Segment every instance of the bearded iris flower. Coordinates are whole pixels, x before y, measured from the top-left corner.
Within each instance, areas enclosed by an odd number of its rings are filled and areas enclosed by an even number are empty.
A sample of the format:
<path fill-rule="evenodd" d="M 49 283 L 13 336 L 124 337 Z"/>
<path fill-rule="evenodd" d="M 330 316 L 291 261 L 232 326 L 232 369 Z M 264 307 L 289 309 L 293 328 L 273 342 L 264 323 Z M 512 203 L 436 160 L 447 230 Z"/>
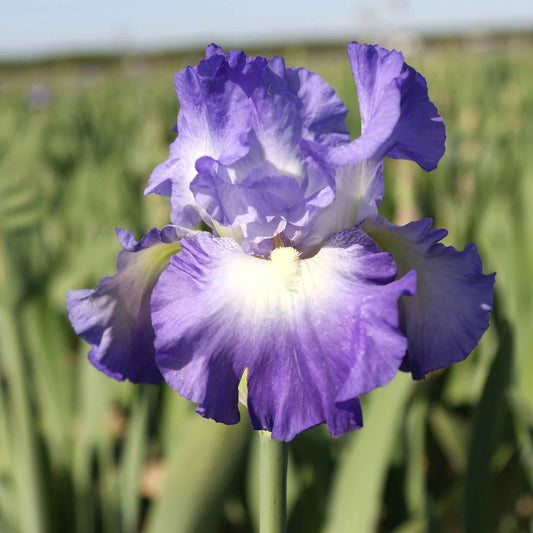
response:
<path fill-rule="evenodd" d="M 172 225 L 151 231 L 138 243 L 125 230 L 117 230 L 122 247 L 114 277 L 102 279 L 95 290 L 71 291 L 68 298 L 69 317 L 76 332 L 91 345 L 89 360 L 100 370 L 117 379 L 151 383 L 165 381 L 182 396 L 196 403 L 199 414 L 230 425 L 239 421 L 237 386 L 245 373 L 248 387 L 247 402 L 252 428 L 271 431 L 273 439 L 287 441 L 306 429 L 325 422 L 333 437 L 363 426 L 359 396 L 388 383 L 400 369 L 411 373 L 415 379 L 468 357 L 486 329 L 491 308 L 494 275 L 484 275 L 477 250 L 473 243 L 461 252 L 439 243 L 447 231 L 432 228 L 429 218 L 398 227 L 377 214 L 384 191 L 382 171 L 385 157 L 410 159 L 427 171 L 434 169 L 444 152 L 445 131 L 443 121 L 429 99 L 426 81 L 397 52 L 353 42 L 347 50 L 357 89 L 362 124 L 360 137 L 352 141 L 344 123 L 348 109 L 323 78 L 303 68 L 286 67 L 283 58 L 246 57 L 241 51 L 224 52 L 214 44 L 207 47 L 205 60 L 176 74 L 175 85 L 180 105 L 175 142 L 170 146 L 170 157 L 153 171 L 146 192 L 170 196 Z M 201 221 L 210 226 L 212 232 L 194 230 Z"/>

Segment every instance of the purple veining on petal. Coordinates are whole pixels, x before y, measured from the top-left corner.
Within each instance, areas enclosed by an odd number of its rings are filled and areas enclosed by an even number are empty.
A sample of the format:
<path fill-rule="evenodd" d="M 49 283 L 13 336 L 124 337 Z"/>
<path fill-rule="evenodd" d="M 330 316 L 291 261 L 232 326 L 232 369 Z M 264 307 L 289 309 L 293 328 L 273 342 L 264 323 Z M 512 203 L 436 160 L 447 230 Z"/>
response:
<path fill-rule="evenodd" d="M 179 250 L 179 241 L 183 236 L 191 237 L 196 233 L 174 226 L 167 226 L 160 231 L 154 227 L 138 243 L 130 232 L 117 227 L 117 236 L 123 248 L 118 254 L 116 275 L 101 279 L 95 291 L 87 289 L 70 291 L 67 298 L 67 307 L 70 321 L 76 333 L 90 344 L 89 360 L 97 368 L 109 376 L 119 380 L 127 379 L 136 383 L 148 383 L 157 384 L 161 382 L 161 375 L 156 365 L 153 344 L 154 335 L 151 323 L 149 303 L 152 289 L 160 273 L 167 264 L 169 256 Z"/>
<path fill-rule="evenodd" d="M 291 440 L 297 433 L 326 422 L 332 435 L 338 435 L 361 426 L 362 420 L 357 396 L 392 379 L 404 356 L 407 341 L 398 327 L 398 298 L 415 290 L 413 274 L 395 282 L 396 268 L 390 255 L 380 251 L 361 230 L 349 229 L 332 237 L 312 259 L 301 259 L 294 248 L 276 248 L 268 260 L 246 255 L 233 239 L 216 239 L 205 233 L 182 241 L 182 253 L 172 257 L 153 291 L 151 306 L 156 339 L 156 361 L 167 383 L 187 399 L 197 403 L 200 415 L 226 423 L 236 423 L 239 419 L 237 407 L 237 387 L 244 370 L 248 368 L 248 407 L 253 428 L 270 430 L 274 439 Z"/>
<path fill-rule="evenodd" d="M 365 221 L 360 227 L 373 238 L 383 250 L 391 253 L 395 259 L 400 276 L 409 269 L 416 270 L 418 277 L 416 296 L 399 300 L 403 325 L 408 337 L 408 352 L 401 370 L 410 371 L 415 379 L 421 379 L 429 372 L 465 359 L 478 343 L 489 324 L 489 316 L 492 309 L 494 274 L 484 275 L 480 258 L 476 246 L 471 243 L 461 252 L 450 246 L 446 246 L 438 242 L 447 235 L 447 230 L 431 228 L 431 219 L 416 221 L 400 227 L 392 224 L 382 217 L 375 217 Z"/>

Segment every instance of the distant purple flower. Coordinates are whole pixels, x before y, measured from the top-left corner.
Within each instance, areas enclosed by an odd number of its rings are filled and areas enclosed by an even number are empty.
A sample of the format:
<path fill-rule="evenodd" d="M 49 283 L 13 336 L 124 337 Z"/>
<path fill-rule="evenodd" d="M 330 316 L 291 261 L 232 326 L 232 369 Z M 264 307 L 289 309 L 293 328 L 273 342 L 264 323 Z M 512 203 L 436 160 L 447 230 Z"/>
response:
<path fill-rule="evenodd" d="M 33 111 L 42 111 L 50 107 L 52 100 L 52 93 L 50 89 L 47 85 L 40 83 L 32 85 L 28 91 L 27 100 L 28 98 L 28 107 Z"/>
<path fill-rule="evenodd" d="M 229 424 L 238 422 L 238 384 L 247 369 L 249 415 L 253 428 L 271 431 L 273 439 L 289 440 L 306 429 L 325 422 L 333 436 L 363 426 L 359 396 L 389 382 L 399 369 L 412 372 L 414 379 L 467 357 L 488 326 L 494 275 L 485 276 L 474 244 L 461 252 L 438 243 L 447 232 L 433 229 L 428 219 L 397 227 L 376 214 L 383 195 L 382 170 L 385 156 L 413 160 L 426 170 L 433 170 L 444 152 L 445 129 L 436 107 L 429 101 L 425 79 L 404 61 L 400 52 L 351 42 L 348 53 L 358 93 L 362 123 L 361 136 L 352 142 L 345 126 L 346 106 L 321 77 L 302 68 L 286 67 L 282 58 L 249 58 L 239 51 L 224 52 L 214 44 L 207 48 L 205 60 L 176 74 L 175 84 L 181 107 L 178 117 L 178 137 L 170 148 L 170 157 L 154 170 L 146 191 L 170 196 L 172 229 L 153 230 L 139 243 L 120 233 L 128 257 L 118 261 L 116 276 L 101 281 L 96 291 L 74 291 L 69 297 L 69 314 L 75 330 L 92 345 L 90 360 L 111 377 L 155 383 L 162 377 L 184 397 L 198 404 L 199 414 Z M 203 220 L 215 233 L 179 229 L 196 226 Z"/>

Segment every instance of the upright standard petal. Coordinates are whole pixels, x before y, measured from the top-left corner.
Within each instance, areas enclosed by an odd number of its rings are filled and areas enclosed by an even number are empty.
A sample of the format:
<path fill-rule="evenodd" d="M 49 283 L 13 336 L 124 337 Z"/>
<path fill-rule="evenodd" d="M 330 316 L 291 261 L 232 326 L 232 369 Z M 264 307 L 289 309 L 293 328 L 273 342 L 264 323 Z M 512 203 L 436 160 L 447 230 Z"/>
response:
<path fill-rule="evenodd" d="M 350 141 L 345 122 L 346 108 L 333 89 L 318 75 L 302 68 L 286 67 L 283 58 L 246 57 L 243 52 L 234 50 L 226 54 L 217 46 L 209 45 L 205 58 L 197 67 L 189 67 L 176 75 L 176 87 L 181 106 L 178 121 L 179 136 L 171 146 L 169 159 L 155 169 L 146 192 L 170 195 L 173 208 L 171 219 L 177 225 L 193 226 L 202 219 L 211 226 L 236 226 L 244 237 L 244 246 L 257 252 L 266 248 L 261 242 L 271 238 L 288 226 L 295 231 L 317 215 L 320 210 L 334 199 L 333 172 L 317 173 L 302 157 L 300 145 L 302 139 L 332 145 Z M 258 193 L 250 192 L 251 182 Z M 280 189 L 282 181 L 288 184 Z M 215 218 L 222 213 L 223 219 Z"/>
<path fill-rule="evenodd" d="M 412 160 L 428 171 L 434 169 L 444 152 L 445 130 L 443 122 L 435 106 L 429 99 L 427 85 L 422 75 L 405 63 L 402 54 L 394 50 L 390 51 L 378 46 L 363 45 L 353 42 L 348 47 L 348 53 L 357 90 L 362 123 L 362 138 L 366 137 L 373 141 L 380 139 L 379 155 Z"/>
<path fill-rule="evenodd" d="M 241 86 L 229 76 L 226 57 L 214 53 L 195 67 L 189 67 L 177 73 L 174 80 L 180 106 L 177 127 L 179 134 L 176 140 L 171 144 L 169 159 L 155 168 L 144 194 L 154 193 L 171 196 L 172 213 L 171 219 L 174 224 L 191 227 L 197 224 L 202 217 L 189 187 L 191 182 L 197 173 L 195 166 L 198 159 L 204 156 L 214 157 L 223 164 L 230 164 L 242 157 L 248 152 L 248 134 L 251 128 L 251 114 L 248 96 Z M 257 73 L 252 71 L 251 76 L 256 77 Z"/>
<path fill-rule="evenodd" d="M 383 195 L 383 160 L 384 156 L 414 160 L 425 170 L 434 169 L 444 152 L 445 131 L 443 122 L 435 106 L 430 102 L 424 78 L 405 62 L 401 53 L 376 46 L 361 45 L 354 42 L 348 46 L 348 53 L 357 89 L 361 118 L 361 136 L 352 142 L 333 146 L 322 145 L 304 140 L 301 147 L 308 161 L 318 161 L 323 168 L 332 167 L 335 178 L 336 197 L 334 202 L 324 208 L 311 227 L 301 234 L 299 245 L 304 249 L 319 246 L 328 235 L 360 222 L 366 218 L 377 214 L 377 208 Z"/>
<path fill-rule="evenodd" d="M 323 207 L 331 203 L 334 197 L 332 171 L 318 172 L 302 158 L 300 144 L 302 139 L 334 144 L 350 140 L 344 121 L 347 110 L 332 88 L 319 76 L 304 69 L 287 68 L 281 57 L 267 61 L 262 77 L 251 91 L 249 87 L 252 130 L 248 137 L 249 149 L 246 155 L 229 165 L 213 158 L 202 158 L 195 163 L 198 174 L 191 183 L 190 188 L 198 205 L 217 223 L 223 226 L 238 226 L 243 233 L 245 249 L 258 253 L 268 252 L 271 238 L 289 228 L 288 232 L 295 232 L 314 218 Z"/>
<path fill-rule="evenodd" d="M 190 240 L 183 240 L 181 253 L 172 257 L 154 289 L 151 301 L 157 363 L 167 383 L 187 399 L 197 403 L 200 415 L 226 423 L 238 422 L 238 384 L 244 372 L 248 368 L 248 407 L 253 428 L 271 431 L 275 440 L 290 440 L 297 434 L 320 423 L 326 423 L 333 436 L 362 426 L 358 396 L 391 380 L 400 365 L 406 349 L 406 340 L 398 326 L 398 300 L 401 294 L 413 294 L 415 281 L 414 272 L 395 282 L 396 268 L 390 255 L 380 251 L 361 230 L 351 229 L 333 236 L 313 258 L 301 259 L 295 248 L 275 248 L 268 260 L 248 255 L 231 239 L 215 239 L 205 232 Z"/>
<path fill-rule="evenodd" d="M 109 376 L 121 381 L 127 379 L 135 383 L 148 383 L 157 384 L 161 382 L 161 375 L 155 363 L 155 354 L 153 345 L 154 335 L 151 323 L 149 303 L 152 290 L 159 275 L 168 262 L 170 256 L 180 250 L 179 240 L 184 236 L 192 237 L 195 233 L 175 226 L 167 226 L 160 231 L 154 228 L 144 236 L 140 242 L 136 242 L 132 234 L 122 229 L 117 229 L 117 236 L 123 248 L 119 253 L 117 260 L 117 273 L 111 277 L 105 277 L 99 282 L 95 291 L 87 289 L 70 291 L 67 298 L 67 307 L 70 321 L 76 333 L 90 344 L 89 360 L 97 368 Z"/>
<path fill-rule="evenodd" d="M 492 309 L 494 274 L 484 275 L 480 258 L 475 245 L 470 243 L 462 252 L 438 242 L 448 234 L 446 230 L 431 228 L 431 219 L 416 221 L 400 227 L 393 225 L 382 217 L 374 217 L 364 221 L 361 227 L 383 250 L 391 253 L 397 265 L 399 276 L 413 268 L 417 273 L 417 288 L 415 297 L 400 299 L 402 325 L 408 336 L 408 352 L 401 370 L 410 371 L 415 379 L 421 379 L 429 372 L 465 359 L 474 348 L 489 325 L 489 316 Z"/>

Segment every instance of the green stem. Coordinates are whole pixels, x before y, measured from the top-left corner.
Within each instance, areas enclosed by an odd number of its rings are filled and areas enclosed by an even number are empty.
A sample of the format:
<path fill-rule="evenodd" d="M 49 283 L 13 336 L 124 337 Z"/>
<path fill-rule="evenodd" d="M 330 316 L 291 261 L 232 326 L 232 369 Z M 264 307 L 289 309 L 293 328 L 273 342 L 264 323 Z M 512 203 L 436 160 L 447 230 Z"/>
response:
<path fill-rule="evenodd" d="M 260 533 L 284 533 L 286 529 L 286 489 L 288 445 L 284 442 L 273 440 L 270 433 L 261 431 L 260 436 Z"/>

